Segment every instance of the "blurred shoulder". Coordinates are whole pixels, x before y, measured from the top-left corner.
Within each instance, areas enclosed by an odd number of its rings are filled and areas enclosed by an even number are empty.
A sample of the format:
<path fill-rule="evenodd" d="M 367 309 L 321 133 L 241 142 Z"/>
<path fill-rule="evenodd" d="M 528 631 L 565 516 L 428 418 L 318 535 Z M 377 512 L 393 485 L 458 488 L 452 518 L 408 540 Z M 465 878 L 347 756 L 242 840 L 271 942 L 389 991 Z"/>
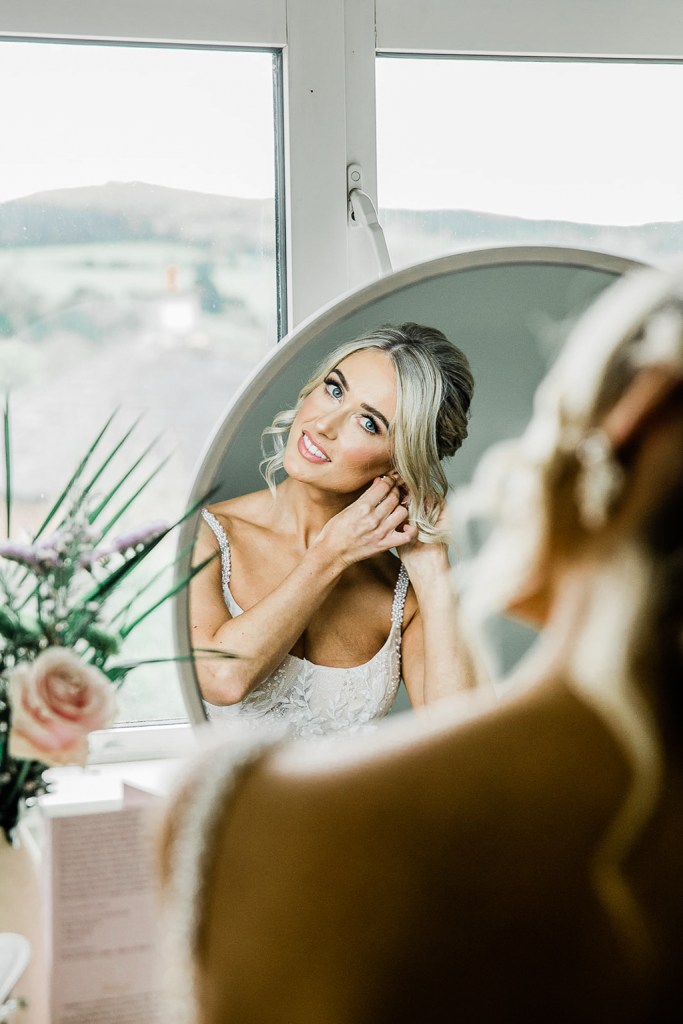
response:
<path fill-rule="evenodd" d="M 339 744 L 335 750 L 300 745 L 281 748 L 265 766 L 254 781 L 253 793 L 272 801 L 272 808 L 287 806 L 288 793 L 304 797 L 294 802 L 310 825 L 320 829 L 325 821 L 333 835 L 340 826 L 374 829 L 379 840 L 378 821 L 391 822 L 384 839 L 395 855 L 398 849 L 391 835 L 413 836 L 418 843 L 428 829 L 436 831 L 453 852 L 470 847 L 475 865 L 483 845 L 501 843 L 535 846 L 540 830 L 546 835 L 545 853 L 553 846 L 544 829 L 554 829 L 559 842 L 558 824 L 573 817 L 573 838 L 577 844 L 592 841 L 625 796 L 630 778 L 629 764 L 619 743 L 600 718 L 559 680 L 519 692 L 492 706 L 487 694 L 462 694 L 415 714 L 384 723 L 372 736 Z"/>

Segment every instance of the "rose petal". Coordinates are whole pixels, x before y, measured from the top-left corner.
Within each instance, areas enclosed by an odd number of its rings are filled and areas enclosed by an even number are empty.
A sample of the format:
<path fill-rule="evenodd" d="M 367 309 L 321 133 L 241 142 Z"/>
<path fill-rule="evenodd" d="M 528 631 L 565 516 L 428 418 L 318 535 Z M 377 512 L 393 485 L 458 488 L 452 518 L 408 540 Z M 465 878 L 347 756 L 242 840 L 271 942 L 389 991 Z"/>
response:
<path fill-rule="evenodd" d="M 13 670 L 9 680 L 8 694 L 12 709 L 12 728 L 10 736 L 10 756 L 35 758 L 49 764 L 85 763 L 87 756 L 87 736 L 92 731 L 109 727 L 115 715 L 115 700 L 111 684 L 100 670 L 84 663 L 71 650 L 64 648 L 48 648 L 30 665 L 22 665 Z"/>

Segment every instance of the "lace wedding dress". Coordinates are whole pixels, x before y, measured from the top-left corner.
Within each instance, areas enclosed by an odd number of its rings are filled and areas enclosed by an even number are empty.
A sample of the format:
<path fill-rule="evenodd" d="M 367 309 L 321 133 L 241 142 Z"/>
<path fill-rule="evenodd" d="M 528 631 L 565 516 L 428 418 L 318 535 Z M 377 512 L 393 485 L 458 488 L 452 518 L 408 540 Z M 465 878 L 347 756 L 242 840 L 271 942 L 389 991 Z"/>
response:
<path fill-rule="evenodd" d="M 252 721 L 267 719 L 285 724 L 291 735 L 310 736 L 361 731 L 387 714 L 397 694 L 401 676 L 401 631 L 404 605 L 409 581 L 405 567 L 401 565 L 394 593 L 390 633 L 383 647 L 367 663 L 349 668 L 322 666 L 288 654 L 275 671 L 254 689 L 239 704 L 224 707 L 204 702 L 209 719 L 240 717 Z M 201 514 L 215 535 L 220 546 L 222 588 L 225 605 L 233 618 L 243 613 L 230 591 L 231 565 L 230 545 L 224 529 L 212 513 L 204 508 Z"/>

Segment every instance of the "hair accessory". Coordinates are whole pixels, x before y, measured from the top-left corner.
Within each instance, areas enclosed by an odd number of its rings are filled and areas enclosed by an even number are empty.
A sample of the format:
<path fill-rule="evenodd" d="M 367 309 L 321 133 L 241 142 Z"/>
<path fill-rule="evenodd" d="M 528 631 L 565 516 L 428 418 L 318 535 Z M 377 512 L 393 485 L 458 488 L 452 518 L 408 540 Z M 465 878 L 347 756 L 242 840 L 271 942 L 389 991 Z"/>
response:
<path fill-rule="evenodd" d="M 611 510 L 624 485 L 624 471 L 615 458 L 609 438 L 603 430 L 595 429 L 585 436 L 576 447 L 576 455 L 580 465 L 580 469 L 576 486 L 576 495 L 580 520 L 587 530 L 592 531 L 600 529 L 607 521 Z"/>
<path fill-rule="evenodd" d="M 668 305 L 652 314 L 644 327 L 643 338 L 634 353 L 633 362 L 636 367 L 657 364 L 666 364 L 679 371 L 683 368 L 683 314 L 681 304 Z"/>

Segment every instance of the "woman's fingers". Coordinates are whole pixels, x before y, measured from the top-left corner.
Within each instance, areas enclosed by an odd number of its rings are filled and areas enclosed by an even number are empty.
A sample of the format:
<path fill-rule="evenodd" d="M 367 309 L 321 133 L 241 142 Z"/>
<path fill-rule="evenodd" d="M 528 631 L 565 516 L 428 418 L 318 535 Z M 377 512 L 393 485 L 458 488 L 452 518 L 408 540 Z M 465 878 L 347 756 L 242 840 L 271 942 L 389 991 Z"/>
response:
<path fill-rule="evenodd" d="M 355 506 L 362 515 L 367 515 L 379 525 L 388 512 L 392 510 L 399 500 L 397 487 L 392 479 L 388 476 L 384 476 L 375 479 L 371 485 L 358 500 Z"/>
<path fill-rule="evenodd" d="M 376 478 L 359 499 L 331 521 L 337 525 L 332 528 L 343 543 L 347 558 L 351 554 L 354 561 L 365 558 L 399 545 L 404 545 L 415 538 L 417 532 L 407 525 L 408 511 L 402 502 L 402 493 L 399 483 L 394 474 Z"/>
<path fill-rule="evenodd" d="M 385 526 L 392 530 L 396 530 L 401 524 L 405 522 L 408 517 L 408 511 L 402 504 L 397 503 L 393 509 L 388 513 L 384 521 Z"/>
<path fill-rule="evenodd" d="M 394 485 L 398 490 L 400 503 L 408 506 L 410 499 L 410 492 L 405 482 L 396 470 L 392 470 L 387 476 L 386 478 L 391 479 Z"/>
<path fill-rule="evenodd" d="M 377 477 L 368 488 L 353 505 L 348 507 L 357 509 L 360 513 L 367 514 L 372 513 L 391 490 L 392 486 L 392 482 L 386 477 Z"/>
<path fill-rule="evenodd" d="M 381 501 L 396 488 L 396 482 L 391 475 L 387 474 L 374 480 L 370 488 L 366 493 L 368 497 L 372 497 L 377 505 Z"/>
<path fill-rule="evenodd" d="M 406 523 L 402 530 L 394 531 L 391 536 L 392 542 L 391 546 L 397 548 L 413 543 L 416 539 L 419 531 L 415 525 Z"/>
<path fill-rule="evenodd" d="M 408 489 L 399 474 L 394 470 L 375 479 L 363 496 L 373 500 L 374 498 L 376 505 L 389 494 L 394 492 L 398 494 L 399 500 L 402 502 L 409 499 L 410 495 Z"/>
<path fill-rule="evenodd" d="M 378 503 L 376 507 L 376 511 L 382 519 L 391 513 L 400 504 L 400 492 L 396 486 L 393 486 L 388 492 Z"/>
<path fill-rule="evenodd" d="M 418 531 L 416 526 L 407 522 L 408 516 L 408 511 L 403 504 L 398 503 L 395 508 L 387 517 L 384 525 L 388 528 L 387 538 L 390 542 L 392 547 L 400 547 L 413 542 L 416 539 Z"/>
<path fill-rule="evenodd" d="M 401 486 L 400 478 L 393 474 L 379 479 L 390 485 L 376 507 L 377 523 L 383 530 L 389 530 L 392 534 L 408 520 L 407 500 L 404 496 L 405 488 Z M 417 532 L 411 528 L 407 539 L 413 539 Z M 407 542 L 402 530 L 400 535 L 403 544 Z"/>

